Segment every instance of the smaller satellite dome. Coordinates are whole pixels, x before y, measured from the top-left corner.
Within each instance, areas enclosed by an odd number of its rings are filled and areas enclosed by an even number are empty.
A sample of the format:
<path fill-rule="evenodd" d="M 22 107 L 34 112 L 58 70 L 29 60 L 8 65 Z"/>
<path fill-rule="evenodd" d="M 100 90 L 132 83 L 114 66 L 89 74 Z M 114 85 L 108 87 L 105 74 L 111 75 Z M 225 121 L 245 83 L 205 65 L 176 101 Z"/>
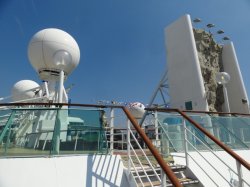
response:
<path fill-rule="evenodd" d="M 33 98 L 40 96 L 40 91 L 39 87 L 41 87 L 37 83 L 31 80 L 21 80 L 14 85 L 12 89 L 12 98 L 13 102 L 16 102 L 25 100 Z"/>
<path fill-rule="evenodd" d="M 77 43 L 73 37 L 66 32 L 59 29 L 53 28 L 49 28 L 40 31 L 35 34 L 32 38 L 29 44 L 28 51 L 28 55 L 30 62 L 39 75 L 41 79 L 46 81 L 58 79 L 60 71 L 63 70 L 66 78 L 71 72 L 75 69 L 79 63 L 80 57 L 80 51 Z"/>
<path fill-rule="evenodd" d="M 143 116 L 145 111 L 145 107 L 142 103 L 138 102 L 133 102 L 135 103 L 130 103 L 128 106 L 129 110 L 135 118 L 139 119 L 143 117 L 141 116 Z"/>

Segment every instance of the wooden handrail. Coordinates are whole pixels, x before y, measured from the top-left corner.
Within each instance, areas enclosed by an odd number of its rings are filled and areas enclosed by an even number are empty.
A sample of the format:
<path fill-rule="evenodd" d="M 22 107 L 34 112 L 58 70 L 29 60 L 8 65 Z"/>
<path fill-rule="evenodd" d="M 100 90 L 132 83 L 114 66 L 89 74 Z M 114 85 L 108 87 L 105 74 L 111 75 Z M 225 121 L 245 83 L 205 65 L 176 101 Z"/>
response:
<path fill-rule="evenodd" d="M 207 130 L 197 123 L 191 118 L 188 116 L 182 111 L 178 109 L 169 109 L 151 108 L 147 108 L 147 110 L 152 111 L 168 112 L 170 111 L 179 113 L 182 116 L 193 125 L 213 141 L 225 151 L 235 159 L 249 170 L 250 170 L 250 165 L 247 161 L 242 158 L 228 147 L 215 137 L 208 132 Z M 193 113 L 195 113 L 194 111 Z"/>
<path fill-rule="evenodd" d="M 154 146 L 151 141 L 147 136 L 143 130 L 141 128 L 137 121 L 128 110 L 126 107 L 122 107 L 123 110 L 134 127 L 149 149 L 157 161 L 168 177 L 169 179 L 175 187 L 180 187 L 182 186 L 178 179 L 174 173 L 168 165 L 167 165 L 162 157 L 158 151 Z"/>
<path fill-rule="evenodd" d="M 230 112 L 232 113 L 224 112 L 220 112 L 204 111 L 188 110 L 182 110 L 182 112 L 189 113 L 195 113 L 210 114 L 226 115 L 235 115 L 250 116 L 250 114 L 246 113 L 237 113 L 233 112 L 235 113 Z M 145 110 L 150 111 L 154 110 L 161 111 L 161 110 L 165 112 L 177 112 L 175 111 L 179 109 L 173 108 L 145 108 Z"/>

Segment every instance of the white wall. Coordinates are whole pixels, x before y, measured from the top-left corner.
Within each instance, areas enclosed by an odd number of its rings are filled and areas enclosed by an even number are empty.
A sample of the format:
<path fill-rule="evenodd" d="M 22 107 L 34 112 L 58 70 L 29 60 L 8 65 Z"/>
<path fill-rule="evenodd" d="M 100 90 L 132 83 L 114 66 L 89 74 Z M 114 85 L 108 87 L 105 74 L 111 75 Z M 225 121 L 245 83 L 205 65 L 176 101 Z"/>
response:
<path fill-rule="evenodd" d="M 185 15 L 170 25 L 165 29 L 166 40 L 165 40 L 167 52 L 168 83 L 169 87 L 170 103 L 172 108 L 178 108 L 185 109 L 185 102 L 192 100 L 193 110 L 208 110 L 208 106 L 207 101 L 205 95 L 205 90 L 199 62 L 198 55 L 195 43 L 190 16 L 189 15 Z"/>
<path fill-rule="evenodd" d="M 127 179 L 125 175 L 123 164 L 119 155 L 84 155 L 82 156 L 54 157 L 48 158 L 6 158 L 0 159 L 0 186 L 3 187 L 82 187 L 117 186 L 122 186 L 126 187 L 129 186 Z"/>
<path fill-rule="evenodd" d="M 245 88 L 240 69 L 235 51 L 234 47 L 232 42 L 229 43 L 223 46 L 222 57 L 223 64 L 224 68 L 224 71 L 230 74 L 231 78 L 231 79 L 227 85 L 228 99 L 229 99 L 230 111 L 232 112 L 245 113 L 249 113 L 249 108 L 248 106 L 249 102 L 244 104 L 243 102 L 242 104 L 242 99 L 248 100 L 247 94 Z"/>

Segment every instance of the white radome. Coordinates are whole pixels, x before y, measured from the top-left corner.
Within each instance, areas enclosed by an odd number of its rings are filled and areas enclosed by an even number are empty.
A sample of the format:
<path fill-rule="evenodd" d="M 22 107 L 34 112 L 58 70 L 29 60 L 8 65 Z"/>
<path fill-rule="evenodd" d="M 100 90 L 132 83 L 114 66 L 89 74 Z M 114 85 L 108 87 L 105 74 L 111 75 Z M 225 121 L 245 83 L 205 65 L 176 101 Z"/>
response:
<path fill-rule="evenodd" d="M 143 117 L 145 111 L 145 107 L 142 103 L 138 102 L 133 102 L 135 103 L 130 103 L 128 106 L 129 110 L 135 118 L 139 119 Z"/>
<path fill-rule="evenodd" d="M 79 63 L 80 57 L 80 50 L 77 43 L 73 37 L 64 31 L 54 28 L 50 28 L 39 31 L 32 38 L 29 44 L 28 51 L 28 55 L 30 62 L 39 75 L 42 80 L 52 80 L 59 75 L 59 71 L 63 70 L 65 74 L 65 77 L 71 73 L 75 69 Z"/>
<path fill-rule="evenodd" d="M 36 93 L 39 89 L 39 84 L 31 80 L 23 80 L 19 81 L 15 84 L 14 85 L 12 89 L 12 101 L 15 102 L 16 102 L 33 98 L 40 96 L 40 91 L 37 93 Z"/>

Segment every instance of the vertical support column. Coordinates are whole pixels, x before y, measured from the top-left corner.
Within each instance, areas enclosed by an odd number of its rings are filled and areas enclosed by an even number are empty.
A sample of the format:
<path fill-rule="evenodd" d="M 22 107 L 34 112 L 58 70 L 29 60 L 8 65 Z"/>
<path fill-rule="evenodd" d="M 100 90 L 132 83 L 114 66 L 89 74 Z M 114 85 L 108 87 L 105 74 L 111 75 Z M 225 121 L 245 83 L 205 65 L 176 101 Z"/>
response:
<path fill-rule="evenodd" d="M 131 171 L 131 167 L 130 152 L 130 122 L 127 118 L 127 150 L 128 164 L 128 172 L 130 175 Z"/>
<path fill-rule="evenodd" d="M 110 122 L 110 153 L 113 154 L 114 146 L 114 108 L 111 108 L 110 115 L 110 119 L 111 117 Z"/>
<path fill-rule="evenodd" d="M 244 187 L 244 185 L 242 177 L 242 172 L 241 165 L 237 160 L 236 162 L 237 170 L 239 183 L 239 187 Z"/>
<path fill-rule="evenodd" d="M 225 112 L 226 112 L 230 113 L 230 109 L 228 97 L 227 89 L 225 84 L 223 84 L 223 88 L 224 100 Z"/>
<path fill-rule="evenodd" d="M 62 69 L 60 72 L 60 75 L 59 85 L 58 94 L 58 103 L 62 103 L 63 97 L 63 92 L 64 86 L 63 88 L 64 78 L 64 73 Z"/>
<path fill-rule="evenodd" d="M 161 148 L 159 149 L 158 149 L 164 158 L 165 156 L 165 151 L 169 149 L 169 146 L 165 146 L 167 145 L 164 143 L 166 141 L 163 137 L 167 135 L 161 133 L 161 140 L 160 142 L 159 133 L 158 116 L 158 112 L 156 111 L 155 110 L 154 115 L 155 121 L 154 119 L 155 126 L 156 142 L 156 148 Z M 162 168 L 161 171 L 161 187 L 166 187 L 167 183 L 166 184 L 167 179 L 166 174 L 163 170 Z"/>
<path fill-rule="evenodd" d="M 167 177 L 166 179 L 166 174 L 161 168 L 161 187 L 166 187 L 167 183 L 166 184 Z"/>
<path fill-rule="evenodd" d="M 61 126 L 60 111 L 62 110 L 58 109 L 57 112 L 57 114 L 54 128 L 52 140 L 52 145 L 51 149 L 52 147 L 51 153 L 54 154 L 58 155 L 60 151 L 60 136 Z"/>
<path fill-rule="evenodd" d="M 44 85 L 44 91 L 48 99 L 50 96 L 50 95 L 48 87 L 48 84 L 45 80 Z"/>
<path fill-rule="evenodd" d="M 156 110 L 154 113 L 154 118 L 155 118 L 154 122 L 155 124 L 155 128 L 156 142 L 155 146 L 158 148 L 160 145 L 161 147 L 161 142 L 159 142 L 159 133 L 158 118 L 158 113 Z"/>
<path fill-rule="evenodd" d="M 184 117 L 183 119 L 183 123 L 184 137 L 184 142 L 183 142 L 185 154 L 186 164 L 187 167 L 189 167 L 188 152 L 188 148 L 187 137 L 188 139 L 187 134 L 187 128 L 186 123 Z"/>

